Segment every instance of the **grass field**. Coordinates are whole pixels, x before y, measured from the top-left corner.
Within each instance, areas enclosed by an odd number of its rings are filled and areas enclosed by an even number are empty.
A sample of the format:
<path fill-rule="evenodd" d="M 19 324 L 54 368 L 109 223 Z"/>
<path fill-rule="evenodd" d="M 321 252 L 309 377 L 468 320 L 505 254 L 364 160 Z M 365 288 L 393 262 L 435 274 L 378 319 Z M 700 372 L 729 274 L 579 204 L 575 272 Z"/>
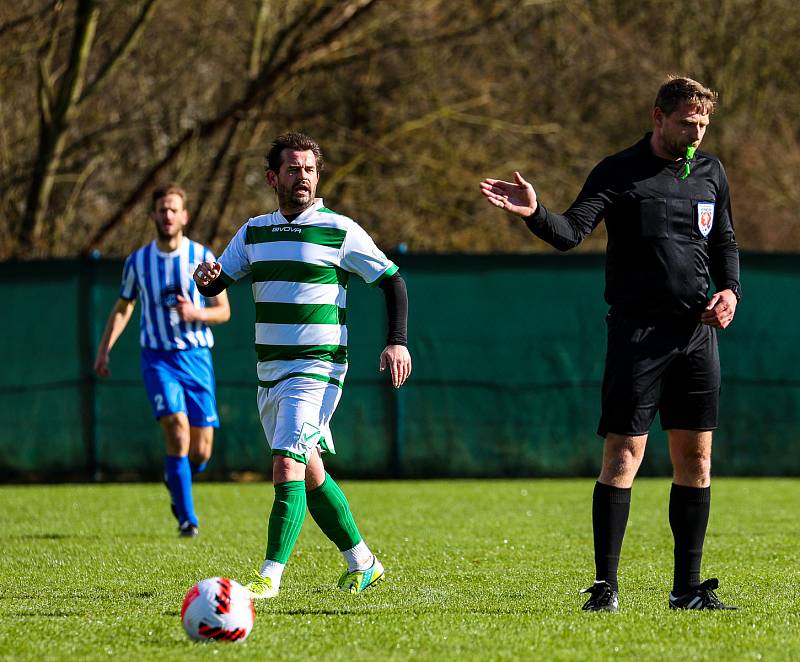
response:
<path fill-rule="evenodd" d="M 254 631 L 244 644 L 194 644 L 185 637 L 178 616 L 184 592 L 200 578 L 222 574 L 244 582 L 261 560 L 272 490 L 270 484 L 198 484 L 195 489 L 202 534 L 197 540 L 178 540 L 162 485 L 22 486 L 0 487 L 0 658 L 19 660 L 69 659 L 172 660 L 191 659 L 332 660 L 631 660 L 682 659 L 701 660 L 800 660 L 800 480 L 715 480 L 703 575 L 720 577 L 720 598 L 741 608 L 733 612 L 671 612 L 666 605 L 671 582 L 671 537 L 667 520 L 668 480 L 642 480 L 635 487 L 621 570 L 621 613 L 582 614 L 577 590 L 593 580 L 590 515 L 592 480 L 510 481 L 351 482 L 343 484 L 365 538 L 387 567 L 387 582 L 359 596 L 342 595 L 333 588 L 343 565 L 340 555 L 308 517 L 285 576 L 279 599 L 258 604 Z"/>

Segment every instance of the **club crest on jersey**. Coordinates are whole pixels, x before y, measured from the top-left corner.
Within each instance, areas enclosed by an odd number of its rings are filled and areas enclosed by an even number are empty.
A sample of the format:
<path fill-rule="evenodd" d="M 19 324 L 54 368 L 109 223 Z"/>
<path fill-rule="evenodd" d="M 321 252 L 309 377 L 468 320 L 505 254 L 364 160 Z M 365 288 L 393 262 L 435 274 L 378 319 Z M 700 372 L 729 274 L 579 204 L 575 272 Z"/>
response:
<path fill-rule="evenodd" d="M 714 203 L 700 202 L 697 206 L 697 220 L 698 228 L 703 237 L 707 237 L 712 229 L 714 217 Z"/>
<path fill-rule="evenodd" d="M 170 285 L 161 290 L 161 302 L 164 307 L 171 308 L 177 307 L 178 303 L 177 296 L 185 296 L 185 295 L 181 287 L 176 285 Z"/>

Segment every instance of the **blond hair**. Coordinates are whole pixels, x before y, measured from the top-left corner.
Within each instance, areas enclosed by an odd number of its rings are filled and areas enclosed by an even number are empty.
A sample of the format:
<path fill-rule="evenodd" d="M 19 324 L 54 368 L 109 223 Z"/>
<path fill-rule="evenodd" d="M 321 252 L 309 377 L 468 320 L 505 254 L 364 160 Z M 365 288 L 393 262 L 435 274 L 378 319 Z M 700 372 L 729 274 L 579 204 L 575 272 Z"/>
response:
<path fill-rule="evenodd" d="M 156 205 L 157 201 L 171 194 L 176 195 L 182 199 L 183 207 L 185 210 L 187 207 L 187 196 L 185 190 L 176 184 L 170 183 L 155 189 L 152 194 L 152 203 L 154 210 Z"/>

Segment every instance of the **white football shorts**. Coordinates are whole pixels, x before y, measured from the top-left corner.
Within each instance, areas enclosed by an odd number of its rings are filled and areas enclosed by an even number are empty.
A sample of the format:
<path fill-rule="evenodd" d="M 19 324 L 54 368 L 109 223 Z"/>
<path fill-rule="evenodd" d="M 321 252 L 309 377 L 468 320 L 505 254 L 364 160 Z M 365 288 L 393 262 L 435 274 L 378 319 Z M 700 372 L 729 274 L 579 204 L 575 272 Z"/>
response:
<path fill-rule="evenodd" d="M 336 453 L 329 425 L 340 398 L 342 389 L 338 386 L 312 378 L 302 377 L 292 377 L 279 382 L 271 388 L 258 387 L 257 397 L 260 416 L 266 439 L 274 455 L 284 455 L 308 464 L 315 447 L 319 447 L 321 452 Z"/>

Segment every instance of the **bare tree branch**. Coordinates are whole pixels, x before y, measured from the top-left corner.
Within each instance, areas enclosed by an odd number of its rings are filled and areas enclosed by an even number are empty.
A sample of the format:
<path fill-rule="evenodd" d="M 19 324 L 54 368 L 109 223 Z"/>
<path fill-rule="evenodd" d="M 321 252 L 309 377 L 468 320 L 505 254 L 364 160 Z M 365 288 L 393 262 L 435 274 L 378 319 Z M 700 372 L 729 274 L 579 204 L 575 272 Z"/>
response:
<path fill-rule="evenodd" d="M 214 243 L 219 235 L 220 228 L 226 224 L 229 215 L 230 201 L 238 183 L 241 180 L 244 162 L 243 153 L 241 151 L 231 160 L 222 193 L 219 197 L 215 216 L 204 237 L 204 243 L 209 245 Z M 259 121 L 251 133 L 248 145 L 248 150 L 259 141 L 268 122 Z"/>
<path fill-rule="evenodd" d="M 264 35 L 268 16 L 269 4 L 268 0 L 260 0 L 257 15 L 254 23 L 253 36 L 251 44 L 250 55 L 248 67 L 248 77 L 251 80 L 257 77 L 260 66 Z"/>
<path fill-rule="evenodd" d="M 157 5 L 160 0 L 146 0 L 139 14 L 130 27 L 128 31 L 100 69 L 97 74 L 85 89 L 76 105 L 81 105 L 94 94 L 99 86 L 108 76 L 114 72 L 137 43 L 145 26 L 152 15 Z"/>
<path fill-rule="evenodd" d="M 309 56 L 299 56 L 296 52 L 300 47 L 300 37 L 305 31 L 307 17 L 301 21 L 295 20 L 289 25 L 294 35 L 285 30 L 278 37 L 278 41 L 288 44 L 282 59 L 266 58 L 258 75 L 247 87 L 243 95 L 214 117 L 183 133 L 173 144 L 164 157 L 147 171 L 138 184 L 121 206 L 90 238 L 83 248 L 84 253 L 91 251 L 115 228 L 126 220 L 156 181 L 175 161 L 192 140 L 211 138 L 237 120 L 237 116 L 243 116 L 253 107 L 263 104 L 286 79 L 295 74 L 296 70 L 307 57 L 313 57 L 314 51 L 325 48 L 330 39 L 331 32 L 321 29 L 316 29 L 310 32 L 313 43 L 303 45 L 303 52 Z M 343 14 L 331 29 L 338 34 L 347 23 L 356 19 L 368 8 L 375 6 L 378 0 L 359 0 L 355 2 L 340 2 L 320 5 L 316 15 L 323 19 L 338 7 L 343 9 Z"/>
<path fill-rule="evenodd" d="M 62 14 L 63 2 L 56 2 L 52 4 L 51 28 L 39 50 L 38 70 L 39 78 L 39 102 L 40 114 L 44 123 L 48 126 L 52 120 L 52 110 L 56 93 L 54 88 L 51 69 L 52 63 L 58 44 L 59 25 Z"/>
<path fill-rule="evenodd" d="M 196 226 L 203 226 L 205 219 L 205 215 L 206 205 L 212 195 L 213 187 L 213 182 L 216 178 L 234 143 L 241 125 L 241 120 L 237 119 L 231 122 L 223 141 L 207 171 L 201 186 L 197 204 L 193 214 Z"/>
<path fill-rule="evenodd" d="M 596 160 L 628 143 L 632 132 L 647 131 L 650 93 L 668 71 L 692 75 L 720 92 L 720 109 L 704 145 L 725 160 L 734 193 L 738 233 L 744 247 L 766 249 L 800 247 L 792 173 L 797 171 L 799 93 L 793 75 L 800 52 L 800 16 L 791 0 L 716 0 L 707 7 L 692 0 L 676 0 L 675 11 L 664 13 L 655 0 L 633 3 L 628 0 L 427 0 L 418 3 L 375 0 L 267 0 L 182 2 L 178 0 L 95 0 L 100 14 L 82 88 L 54 164 L 36 240 L 26 253 L 19 244 L 35 167 L 43 162 L 38 143 L 57 134 L 59 105 L 68 74 L 80 0 L 15 0 L 0 12 L 0 221 L 10 230 L 0 235 L 0 258 L 65 255 L 84 249 L 93 236 L 101 236 L 103 252 L 122 254 L 150 228 L 142 212 L 156 179 L 179 179 L 192 190 L 193 236 L 220 243 L 240 220 L 270 196 L 260 175 L 261 140 L 272 130 L 295 125 L 323 137 L 332 158 L 319 193 L 335 197 L 343 213 L 356 213 L 380 242 L 408 241 L 415 250 L 521 250 L 524 229 L 500 223 L 492 234 L 470 181 L 491 162 L 497 175 L 522 169 L 556 207 L 566 206 Z M 460 101 L 489 97 L 487 104 L 458 110 Z M 583 246 L 602 248 L 602 228 Z M 103 233 L 101 226 L 113 218 L 115 225 Z M 441 178 L 450 177 L 443 198 Z M 619 121 L 621 103 L 628 120 Z"/>
<path fill-rule="evenodd" d="M 84 80 L 88 59 L 95 33 L 99 11 L 93 0 L 79 0 L 76 10 L 76 20 L 67 68 L 61 79 L 59 88 L 46 107 L 42 108 L 38 149 L 20 232 L 20 249 L 29 253 L 39 241 L 44 230 L 44 222 L 53 185 L 54 174 L 58 166 L 64 146 L 66 132 L 74 117 Z"/>
<path fill-rule="evenodd" d="M 383 135 L 377 144 L 381 146 L 386 146 L 407 134 L 424 128 L 435 122 L 461 113 L 466 110 L 479 106 L 485 105 L 490 101 L 487 96 L 483 95 L 460 103 L 443 106 L 422 116 L 405 122 Z M 367 159 L 372 150 L 372 146 L 368 149 L 362 150 L 328 177 L 321 189 L 321 197 L 327 197 L 339 183 Z"/>
<path fill-rule="evenodd" d="M 61 4 L 63 0 L 53 0 L 39 10 L 19 17 L 11 20 L 4 24 L 0 25 L 0 36 L 2 36 L 4 32 L 13 30 L 19 27 L 34 23 L 55 9 L 56 5 Z"/>
<path fill-rule="evenodd" d="M 351 62 L 364 60 L 372 56 L 388 52 L 390 50 L 407 50 L 431 46 L 439 46 L 468 37 L 473 36 L 477 30 L 498 22 L 507 17 L 511 12 L 511 8 L 507 7 L 499 9 L 471 24 L 454 30 L 438 32 L 420 37 L 411 37 L 387 41 L 375 46 L 355 48 L 345 52 L 337 57 L 333 57 L 337 52 L 344 49 L 338 44 L 330 44 L 322 57 L 307 58 L 302 65 L 298 67 L 297 73 L 317 72 L 334 69 Z"/>
<path fill-rule="evenodd" d="M 241 114 L 236 116 L 229 129 L 207 172 L 203 183 L 200 187 L 200 193 L 194 215 L 196 226 L 206 225 L 205 219 L 207 204 L 212 195 L 213 184 L 231 149 L 238 140 L 243 118 Z M 264 32 L 268 15 L 268 0 L 260 0 L 258 10 L 253 25 L 253 33 L 248 64 L 248 79 L 253 80 L 258 75 L 263 47 Z M 212 220 L 212 226 L 205 234 L 207 238 L 216 235 L 219 219 L 215 224 Z"/>
<path fill-rule="evenodd" d="M 83 165 L 81 171 L 75 179 L 69 200 L 66 206 L 66 212 L 63 217 L 59 219 L 50 237 L 49 241 L 51 252 L 59 245 L 64 245 L 70 242 L 62 240 L 69 239 L 70 229 L 77 215 L 80 208 L 78 201 L 81 194 L 88 180 L 95 170 L 100 166 L 101 158 L 99 155 L 94 155 Z"/>

